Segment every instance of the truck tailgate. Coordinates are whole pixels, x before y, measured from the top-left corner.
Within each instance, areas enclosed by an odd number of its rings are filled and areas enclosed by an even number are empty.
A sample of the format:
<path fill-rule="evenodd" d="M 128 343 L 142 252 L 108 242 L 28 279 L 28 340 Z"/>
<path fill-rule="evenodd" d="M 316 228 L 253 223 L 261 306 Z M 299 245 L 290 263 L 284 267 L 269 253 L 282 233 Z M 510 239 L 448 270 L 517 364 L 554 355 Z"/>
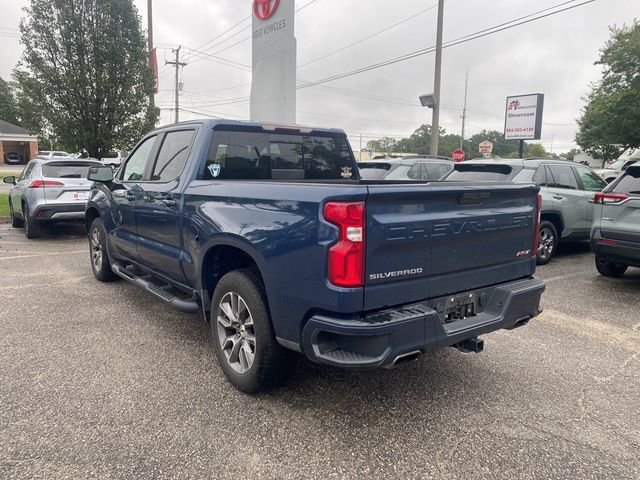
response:
<path fill-rule="evenodd" d="M 366 255 L 364 308 L 369 310 L 462 292 L 533 275 L 535 268 L 535 254 L 533 246 L 538 186 L 505 183 L 476 185 L 439 182 L 425 185 L 370 185 L 366 206 Z"/>

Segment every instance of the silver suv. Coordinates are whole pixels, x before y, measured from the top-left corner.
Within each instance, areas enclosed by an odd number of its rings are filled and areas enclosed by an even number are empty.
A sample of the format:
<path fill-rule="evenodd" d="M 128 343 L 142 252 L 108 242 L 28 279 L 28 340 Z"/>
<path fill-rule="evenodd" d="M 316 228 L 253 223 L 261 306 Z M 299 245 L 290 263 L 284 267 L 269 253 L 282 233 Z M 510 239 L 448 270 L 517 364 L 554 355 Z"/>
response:
<path fill-rule="evenodd" d="M 593 215 L 593 201 L 594 192 L 599 192 L 606 186 L 606 182 L 591 169 L 583 165 L 568 161 L 549 159 L 527 159 L 523 160 L 501 160 L 497 161 L 473 160 L 456 164 L 453 171 L 444 178 L 448 181 L 512 181 L 518 183 L 535 183 L 539 185 L 542 198 L 539 246 L 536 260 L 539 265 L 547 264 L 556 253 L 559 241 L 576 241 L 589 240 Z"/>
<path fill-rule="evenodd" d="M 24 227 L 27 238 L 35 238 L 40 236 L 42 222 L 49 222 L 79 220 L 84 220 L 84 211 L 92 182 L 86 179 L 89 167 L 103 165 L 97 161 L 55 159 L 51 160 L 36 158 L 28 163 L 18 179 L 13 176 L 4 177 L 4 183 L 14 184 L 9 193 L 9 202 L 11 219 L 13 227 L 19 228 Z"/>
<path fill-rule="evenodd" d="M 640 164 L 628 167 L 624 174 L 607 187 L 602 193 L 597 193 L 594 198 L 595 207 L 594 218 L 591 233 L 591 248 L 595 255 L 596 268 L 601 275 L 612 277 L 619 277 L 623 275 L 629 266 L 640 267 Z"/>

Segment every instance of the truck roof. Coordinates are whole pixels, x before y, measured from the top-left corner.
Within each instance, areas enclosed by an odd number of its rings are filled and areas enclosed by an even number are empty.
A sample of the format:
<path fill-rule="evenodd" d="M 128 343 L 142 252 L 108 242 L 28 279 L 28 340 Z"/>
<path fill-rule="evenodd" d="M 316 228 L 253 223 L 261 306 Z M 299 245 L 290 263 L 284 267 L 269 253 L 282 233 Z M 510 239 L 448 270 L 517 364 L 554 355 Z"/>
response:
<path fill-rule="evenodd" d="M 235 120 L 223 119 L 198 119 L 165 125 L 157 128 L 156 130 L 159 131 L 179 125 L 188 125 L 199 124 L 207 127 L 214 128 L 218 126 L 241 127 L 247 127 L 262 128 L 266 130 L 274 130 L 278 129 L 299 131 L 303 133 L 320 132 L 320 133 L 347 134 L 344 130 L 336 128 L 326 128 L 309 126 L 294 124 L 281 124 L 273 122 L 259 122 Z"/>

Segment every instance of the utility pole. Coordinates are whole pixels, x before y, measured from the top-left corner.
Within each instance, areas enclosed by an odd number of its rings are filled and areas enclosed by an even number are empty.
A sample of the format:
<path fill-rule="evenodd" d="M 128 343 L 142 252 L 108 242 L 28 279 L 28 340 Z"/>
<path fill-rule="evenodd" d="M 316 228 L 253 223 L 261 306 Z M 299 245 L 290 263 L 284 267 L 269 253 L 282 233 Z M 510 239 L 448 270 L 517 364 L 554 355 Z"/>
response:
<path fill-rule="evenodd" d="M 551 142 L 550 149 L 550 153 L 553 154 L 553 147 L 554 139 L 554 135 L 551 135 Z"/>
<path fill-rule="evenodd" d="M 464 146 L 465 129 L 466 115 L 467 102 L 468 84 L 468 72 L 467 70 L 465 77 L 465 88 L 464 103 L 462 117 L 462 123 L 461 136 L 460 149 L 464 150 L 463 146 Z"/>
<path fill-rule="evenodd" d="M 444 0 L 439 0 L 438 5 L 437 35 L 436 42 L 436 55 L 435 64 L 434 87 L 434 101 L 431 131 L 431 146 L 430 151 L 431 155 L 438 155 L 439 131 L 440 98 L 441 82 L 441 63 L 442 59 L 443 27 Z"/>
<path fill-rule="evenodd" d="M 362 144 L 363 138 L 361 133 L 360 136 L 360 145 L 359 160 L 362 161 Z"/>
<path fill-rule="evenodd" d="M 187 65 L 187 63 L 181 63 L 179 59 L 179 55 L 181 47 L 180 44 L 177 49 L 171 49 L 175 54 L 175 61 L 171 62 L 165 60 L 165 64 L 174 65 L 175 69 L 175 123 L 179 123 L 179 68 Z"/>
<path fill-rule="evenodd" d="M 152 0 L 147 0 L 148 14 L 148 33 L 149 67 L 151 69 L 153 69 L 152 63 L 153 47 L 153 25 L 152 18 L 153 14 L 152 9 Z M 151 109 L 154 109 L 155 105 L 154 93 L 152 88 L 149 100 L 150 105 Z"/>

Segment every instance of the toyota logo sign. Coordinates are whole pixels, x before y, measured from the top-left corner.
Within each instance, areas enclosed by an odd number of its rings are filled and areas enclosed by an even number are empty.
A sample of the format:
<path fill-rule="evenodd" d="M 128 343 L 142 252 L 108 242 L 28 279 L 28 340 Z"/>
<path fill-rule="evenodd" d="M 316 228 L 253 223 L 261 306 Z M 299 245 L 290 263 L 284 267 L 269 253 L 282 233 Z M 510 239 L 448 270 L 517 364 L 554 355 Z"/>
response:
<path fill-rule="evenodd" d="M 280 0 L 254 0 L 253 9 L 256 17 L 261 20 L 266 20 L 272 17 L 276 11 L 279 5 Z"/>

